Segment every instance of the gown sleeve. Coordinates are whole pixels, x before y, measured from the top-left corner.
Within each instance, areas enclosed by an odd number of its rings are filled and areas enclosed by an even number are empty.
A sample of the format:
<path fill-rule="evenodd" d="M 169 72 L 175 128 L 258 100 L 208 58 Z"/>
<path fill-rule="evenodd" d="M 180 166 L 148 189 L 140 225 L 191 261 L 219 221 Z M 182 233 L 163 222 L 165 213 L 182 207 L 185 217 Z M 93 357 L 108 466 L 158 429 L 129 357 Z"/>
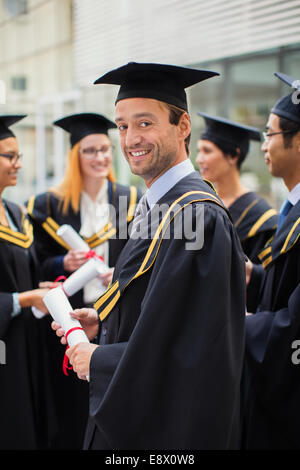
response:
<path fill-rule="evenodd" d="M 90 413 L 110 446 L 114 449 L 146 448 L 159 449 L 231 448 L 237 441 L 237 423 L 239 419 L 239 392 L 244 346 L 245 296 L 245 264 L 239 241 L 227 216 L 209 205 L 205 207 L 204 244 L 200 250 L 186 250 L 185 239 L 175 239 L 171 236 L 161 244 L 140 309 L 140 316 L 127 343 L 100 345 L 93 354 L 91 364 Z M 121 297 L 121 315 L 127 315 L 122 309 Z M 134 285 L 130 288 L 134 294 Z"/>
<path fill-rule="evenodd" d="M 265 271 L 262 265 L 257 264 L 253 264 L 251 276 L 249 283 L 247 287 L 247 311 L 252 313 L 256 312 L 259 304 L 263 283 L 265 276 Z"/>
<path fill-rule="evenodd" d="M 39 270 L 42 274 L 42 279 L 45 280 L 54 281 L 58 276 L 68 274 L 64 271 L 63 264 L 63 260 L 66 250 L 57 243 L 47 232 L 43 227 L 43 224 L 49 215 L 50 193 L 43 193 L 34 198 L 34 207 L 28 212 L 34 229 L 34 244 L 37 257 L 41 265 Z"/>
<path fill-rule="evenodd" d="M 255 236 L 246 239 L 242 241 L 242 246 L 247 257 L 254 263 L 259 264 L 260 262 L 258 255 L 263 249 L 268 241 L 274 233 L 274 230 L 268 230 L 257 233 Z"/>
<path fill-rule="evenodd" d="M 300 328 L 300 284 L 298 283 L 290 296 L 287 307 L 274 311 L 261 311 L 247 317 L 246 322 L 246 356 L 251 368 L 251 371 L 261 378 L 255 382 L 261 384 L 261 388 L 270 403 L 276 393 L 281 389 L 289 386 L 289 375 L 294 369 L 291 358 L 293 352 L 292 347 L 293 340 L 298 339 Z M 283 377 L 287 378 L 286 382 Z"/>
<path fill-rule="evenodd" d="M 0 339 L 4 338 L 11 321 L 12 317 L 13 305 L 13 298 L 12 293 L 2 292 L 0 292 L 0 303 L 1 307 L 0 324 Z"/>

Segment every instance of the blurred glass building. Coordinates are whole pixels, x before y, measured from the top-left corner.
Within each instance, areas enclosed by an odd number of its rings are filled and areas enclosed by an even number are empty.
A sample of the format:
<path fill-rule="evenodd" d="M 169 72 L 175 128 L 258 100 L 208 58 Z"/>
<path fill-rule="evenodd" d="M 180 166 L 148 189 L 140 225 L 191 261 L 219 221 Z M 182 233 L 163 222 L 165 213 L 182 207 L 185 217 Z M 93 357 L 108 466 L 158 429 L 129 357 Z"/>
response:
<path fill-rule="evenodd" d="M 282 71 L 300 80 L 300 0 L 151 0 L 6 0 L 0 0 L 0 78 L 6 87 L 6 104 L 0 104 L 1 114 L 26 112 L 29 116 L 14 127 L 25 157 L 20 185 L 11 191 L 11 198 L 20 202 L 34 192 L 42 191 L 62 178 L 66 156 L 69 146 L 68 140 L 62 131 L 51 126 L 54 119 L 73 112 L 88 111 L 102 113 L 113 120 L 114 104 L 117 88 L 109 85 L 93 85 L 94 80 L 107 71 L 130 61 L 159 62 L 211 69 L 219 72 L 221 76 L 190 88 L 188 94 L 192 126 L 191 157 L 195 162 L 197 140 L 203 127 L 202 119 L 196 115 L 198 110 L 222 116 L 264 129 L 270 108 L 281 95 L 289 92 L 289 88 L 273 76 L 275 71 Z M 254 143 L 242 168 L 243 177 L 251 187 L 270 199 L 278 207 L 285 190 L 281 182 L 270 177 L 259 144 Z M 117 134 L 114 130 L 112 137 L 116 144 L 115 169 L 120 182 L 132 181 L 141 185 L 141 180 L 132 176 L 120 152 Z"/>

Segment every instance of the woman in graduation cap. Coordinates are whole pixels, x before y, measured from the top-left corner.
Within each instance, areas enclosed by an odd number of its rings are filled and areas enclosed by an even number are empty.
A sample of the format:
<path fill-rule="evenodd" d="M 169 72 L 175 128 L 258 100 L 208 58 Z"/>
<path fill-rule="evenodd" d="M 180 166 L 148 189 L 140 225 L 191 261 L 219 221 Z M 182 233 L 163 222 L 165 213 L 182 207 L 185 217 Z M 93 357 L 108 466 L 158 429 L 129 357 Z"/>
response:
<path fill-rule="evenodd" d="M 9 127 L 25 117 L 25 115 L 13 115 L 9 116 L 0 116 L 0 245 L 1 270 L 0 279 L 1 284 L 0 293 L 0 413 L 1 418 L 0 433 L 0 449 L 36 449 L 46 447 L 47 437 L 42 419 L 48 421 L 49 415 L 47 416 L 49 392 L 46 388 L 46 382 L 43 378 L 44 370 L 42 363 L 44 351 L 40 338 L 40 323 L 33 315 L 30 307 L 34 306 L 40 310 L 46 311 L 42 300 L 44 295 L 48 292 L 48 288 L 38 288 L 37 264 L 33 249 L 33 232 L 32 227 L 23 210 L 17 205 L 3 198 L 2 194 L 5 188 L 16 185 L 19 172 L 21 165 L 17 139 Z"/>
<path fill-rule="evenodd" d="M 58 228 L 64 224 L 71 225 L 90 247 L 91 252 L 102 258 L 111 269 L 106 273 L 86 284 L 84 288 L 69 299 L 73 308 L 91 306 L 104 291 L 111 280 L 113 268 L 121 251 L 127 240 L 127 225 L 132 220 L 136 203 L 140 195 L 135 187 L 126 187 L 115 182 L 112 167 L 112 146 L 108 133 L 109 129 L 116 128 L 115 124 L 102 115 L 94 113 L 80 113 L 64 117 L 53 123 L 69 133 L 71 146 L 68 156 L 64 179 L 60 185 L 30 199 L 27 205 L 28 213 L 32 220 L 35 232 L 35 242 L 37 255 L 41 263 L 43 278 L 55 280 L 60 276 L 68 277 L 88 260 L 86 252 L 71 249 L 57 233 Z M 54 446 L 61 448 L 82 448 L 85 423 L 87 417 L 88 387 L 86 383 L 80 382 L 72 371 L 68 377 L 64 376 L 61 368 L 64 352 L 49 327 L 50 349 L 58 354 L 53 365 L 54 384 L 60 383 L 57 404 L 59 416 L 61 420 L 61 432 Z M 68 398 L 69 410 L 64 406 Z"/>
<path fill-rule="evenodd" d="M 206 126 L 197 144 L 197 163 L 203 178 L 212 182 L 215 186 L 218 194 L 229 210 L 246 255 L 252 262 L 259 262 L 258 254 L 275 232 L 277 224 L 277 213 L 262 197 L 245 187 L 240 178 L 240 168 L 248 153 L 250 140 L 261 141 L 260 130 L 249 126 L 242 125 L 220 117 L 215 117 L 199 111 L 198 115 L 204 118 Z"/>

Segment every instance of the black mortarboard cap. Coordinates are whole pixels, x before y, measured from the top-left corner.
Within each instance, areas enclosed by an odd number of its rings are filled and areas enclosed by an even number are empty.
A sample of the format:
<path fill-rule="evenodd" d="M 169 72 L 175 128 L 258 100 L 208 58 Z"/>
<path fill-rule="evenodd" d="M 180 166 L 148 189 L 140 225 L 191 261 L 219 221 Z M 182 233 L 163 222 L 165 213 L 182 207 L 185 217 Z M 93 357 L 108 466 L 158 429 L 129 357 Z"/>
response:
<path fill-rule="evenodd" d="M 99 114 L 95 113 L 79 113 L 67 116 L 66 116 L 53 122 L 53 124 L 57 126 L 70 133 L 70 141 L 72 147 L 78 142 L 85 137 L 92 134 L 108 134 L 108 130 L 112 128 L 116 128 L 116 124 L 105 117 Z"/>
<path fill-rule="evenodd" d="M 133 98 L 150 98 L 165 102 L 176 106 L 187 111 L 187 102 L 185 88 L 189 87 L 195 84 L 219 74 L 215 72 L 206 70 L 201 70 L 185 67 L 153 63 L 141 63 L 131 62 L 105 74 L 96 80 L 93 84 L 108 84 L 121 85 L 117 96 L 116 103 L 122 99 Z"/>
<path fill-rule="evenodd" d="M 10 126 L 22 119 L 26 117 L 26 115 L 2 115 L 4 116 L 0 116 L 0 140 L 2 140 L 11 137 L 15 137 L 14 133 L 9 129 Z"/>
<path fill-rule="evenodd" d="M 249 126 L 237 123 L 222 117 L 215 117 L 202 112 L 197 112 L 198 115 L 204 118 L 206 125 L 205 129 L 201 136 L 201 139 L 209 140 L 222 147 L 222 145 L 231 145 L 235 147 L 239 147 L 250 140 L 261 141 L 261 133 L 259 129 Z"/>
<path fill-rule="evenodd" d="M 276 102 L 274 106 L 270 112 L 284 118 L 300 124 L 300 103 L 297 91 L 290 94 L 282 97 Z M 300 90 L 300 81 L 293 78 L 283 73 L 275 72 L 275 76 L 287 84 L 292 88 Z"/>
<path fill-rule="evenodd" d="M 275 72 L 274 75 L 287 84 L 292 88 L 300 90 L 300 80 L 297 80 L 290 76 L 286 74 L 279 72 Z"/>

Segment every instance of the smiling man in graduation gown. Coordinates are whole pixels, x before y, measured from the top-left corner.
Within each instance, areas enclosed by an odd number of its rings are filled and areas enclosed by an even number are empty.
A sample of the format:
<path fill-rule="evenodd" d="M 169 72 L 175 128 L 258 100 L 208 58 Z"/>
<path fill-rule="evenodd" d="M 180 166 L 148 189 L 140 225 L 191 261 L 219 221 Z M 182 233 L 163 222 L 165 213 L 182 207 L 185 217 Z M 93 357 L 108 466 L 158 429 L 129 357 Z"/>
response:
<path fill-rule="evenodd" d="M 90 374 L 90 416 L 85 441 L 85 449 L 237 449 L 239 442 L 240 381 L 244 348 L 245 293 L 245 262 L 239 241 L 227 211 L 213 189 L 195 171 L 188 157 L 188 145 L 190 127 L 185 88 L 216 75 L 212 72 L 167 65 L 130 63 L 102 76 L 96 83 L 120 84 L 120 88 L 116 103 L 116 122 L 119 130 L 122 150 L 133 172 L 143 177 L 148 189 L 137 208 L 130 239 L 118 259 L 111 286 L 95 303 L 102 325 L 99 345 L 81 343 L 68 350 L 69 359 L 80 378 Z M 80 319 L 90 338 L 95 336 L 98 328 L 96 311 L 92 309 L 75 311 L 75 316 Z M 178 224 L 184 215 L 193 228 L 195 241 L 184 229 L 178 237 Z M 165 208 L 165 212 L 152 227 L 151 217 L 157 206 Z M 155 229 L 150 236 L 137 236 L 147 233 L 150 227 Z M 63 333 L 60 327 L 53 324 L 60 337 Z"/>
<path fill-rule="evenodd" d="M 288 196 L 280 212 L 277 232 L 271 242 L 259 255 L 263 266 L 251 265 L 247 275 L 250 279 L 248 291 L 257 298 L 257 309 L 255 314 L 247 316 L 246 329 L 246 369 L 247 391 L 245 406 L 244 446 L 249 449 L 300 449 L 298 431 L 300 422 L 299 393 L 300 395 L 299 365 L 292 360 L 295 345 L 300 337 L 300 180 L 300 106 L 297 102 L 297 91 L 279 99 L 272 109 L 268 120 L 264 143 L 262 149 L 265 153 L 265 160 L 272 175 L 282 178 L 289 192 Z M 294 80 L 290 77 L 277 73 L 278 77 L 292 86 Z"/>

